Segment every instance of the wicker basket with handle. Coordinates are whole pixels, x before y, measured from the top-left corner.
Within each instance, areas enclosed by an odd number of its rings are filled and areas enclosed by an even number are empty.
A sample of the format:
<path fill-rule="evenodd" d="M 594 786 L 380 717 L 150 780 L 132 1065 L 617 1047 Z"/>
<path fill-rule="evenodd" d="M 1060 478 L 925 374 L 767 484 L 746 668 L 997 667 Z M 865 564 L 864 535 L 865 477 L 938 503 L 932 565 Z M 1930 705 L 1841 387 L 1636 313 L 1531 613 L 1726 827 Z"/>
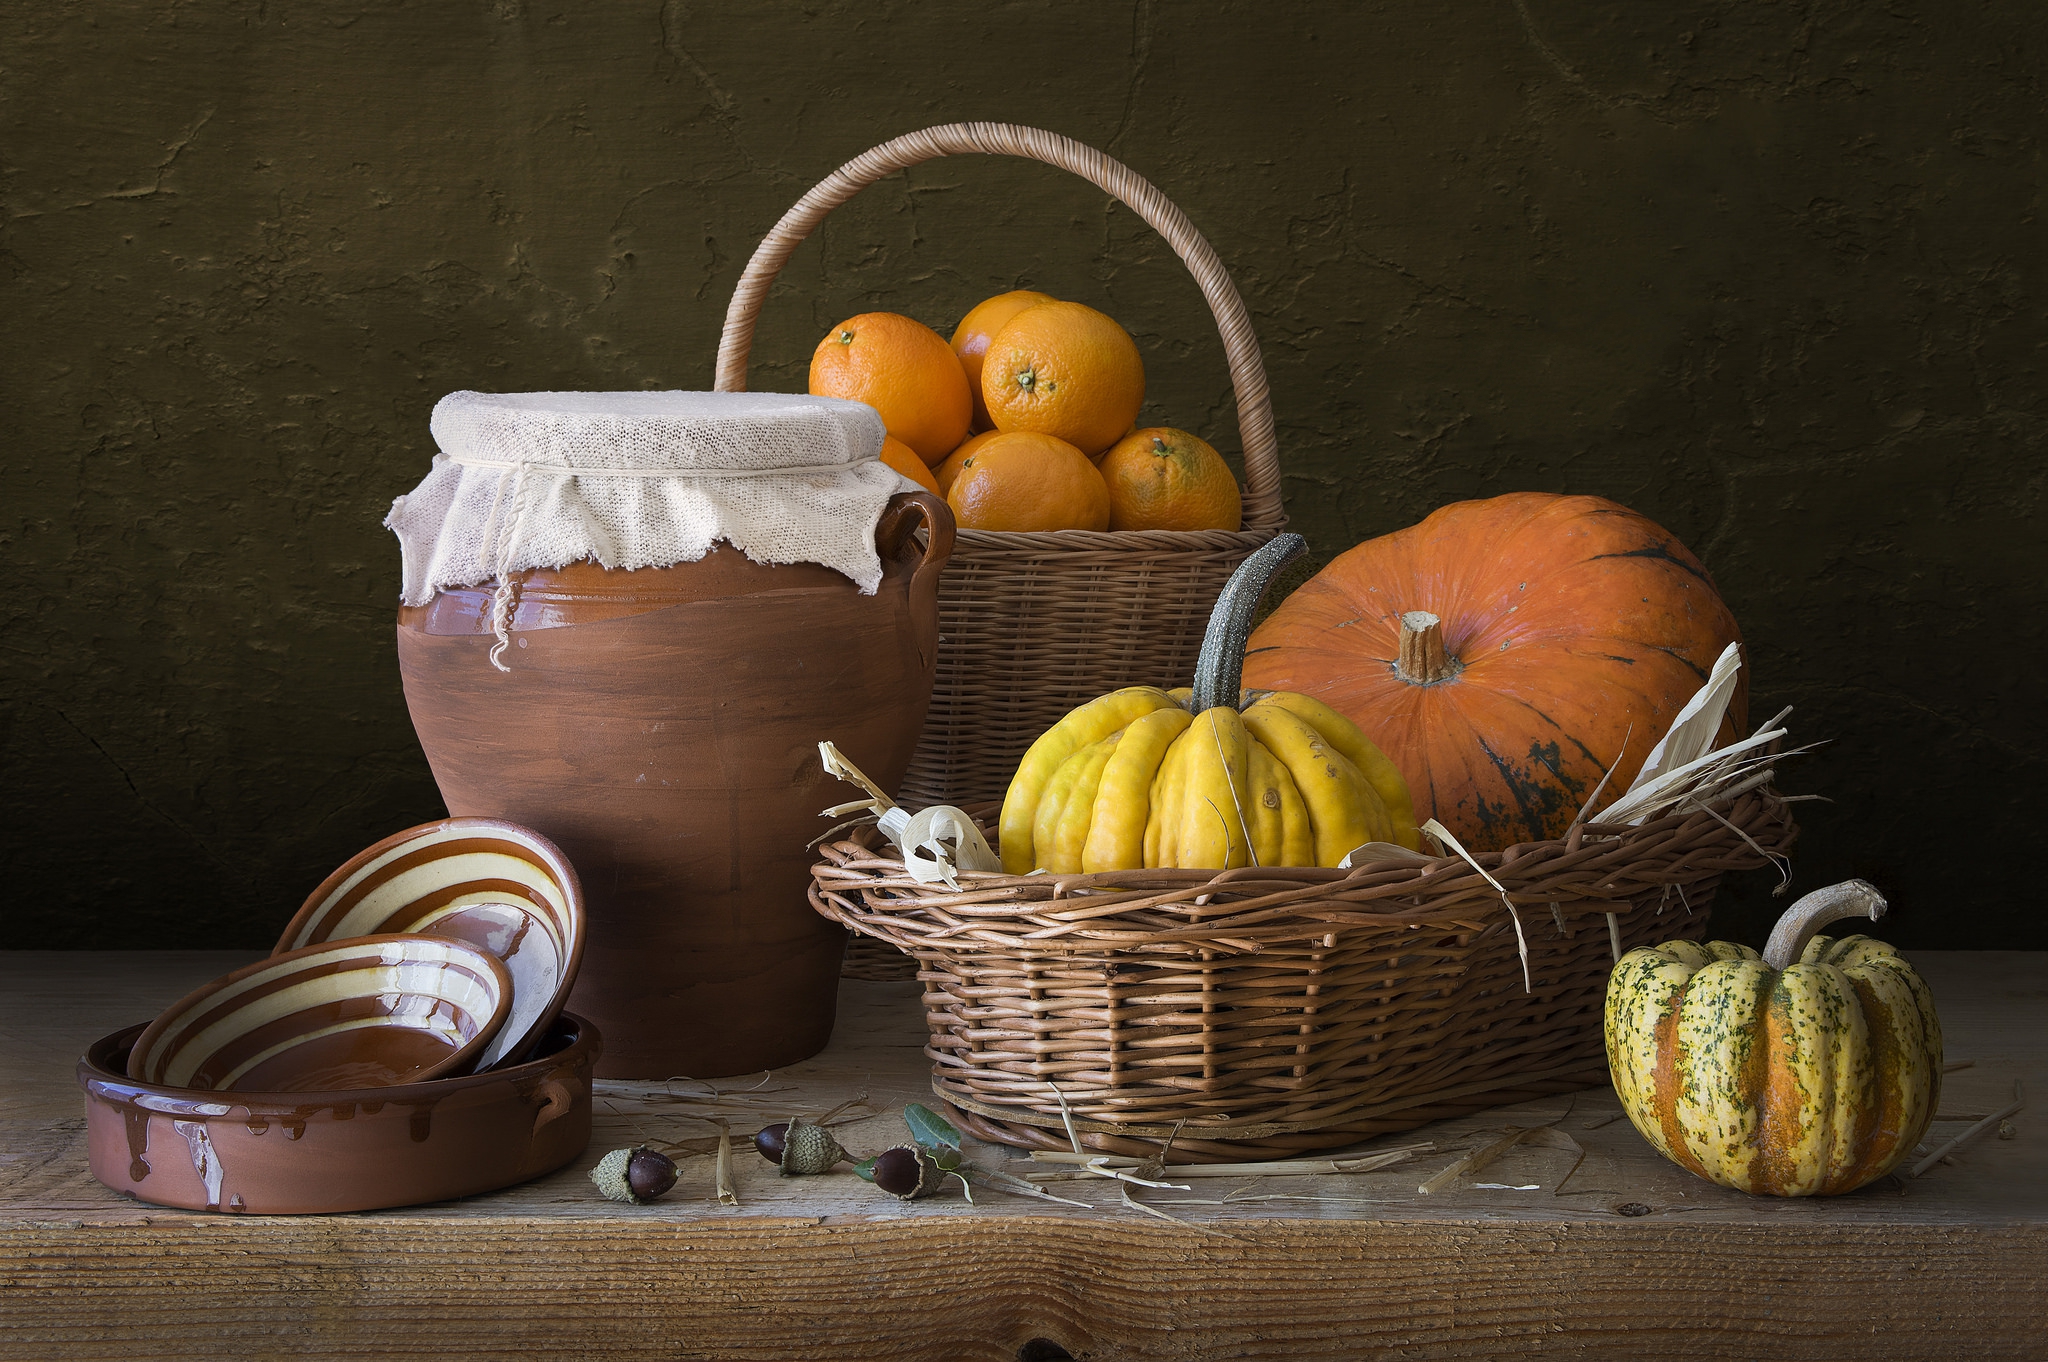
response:
<path fill-rule="evenodd" d="M 1037 736 L 1078 704 L 1112 689 L 1188 674 L 1217 593 L 1241 561 L 1283 528 L 1276 441 L 1263 362 L 1243 302 L 1212 248 L 1172 203 L 1144 178 L 1101 152 L 1053 133 L 996 122 L 943 125 L 897 138 L 850 161 L 805 194 L 761 241 L 742 276 L 727 311 L 714 385 L 720 391 L 743 391 L 756 320 L 780 268 L 830 211 L 884 176 L 935 158 L 963 154 L 1009 155 L 1040 161 L 1086 178 L 1129 207 L 1162 236 L 1187 266 L 1215 317 L 1234 386 L 1246 481 L 1242 527 L 1234 531 L 1057 532 L 1009 533 L 961 530 L 939 590 L 940 647 L 928 718 L 899 795 L 908 806 L 999 799 L 1023 753 Z"/>

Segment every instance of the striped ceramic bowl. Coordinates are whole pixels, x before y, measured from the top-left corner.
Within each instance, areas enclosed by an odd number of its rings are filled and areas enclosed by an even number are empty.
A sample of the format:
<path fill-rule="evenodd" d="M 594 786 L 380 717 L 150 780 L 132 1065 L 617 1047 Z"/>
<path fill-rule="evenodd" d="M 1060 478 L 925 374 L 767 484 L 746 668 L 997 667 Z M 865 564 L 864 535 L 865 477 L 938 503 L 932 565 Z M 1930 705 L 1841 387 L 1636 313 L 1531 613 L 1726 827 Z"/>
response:
<path fill-rule="evenodd" d="M 567 1002 L 583 952 L 585 914 L 580 883 L 572 866 L 552 842 L 530 829 L 506 821 L 479 817 L 454 817 L 405 829 L 356 854 L 316 888 L 284 931 L 276 947 L 278 953 L 357 936 L 394 933 L 421 934 L 461 941 L 499 958 L 511 979 L 512 1003 L 508 1020 L 475 1065 L 480 1071 L 523 1060 Z"/>
<path fill-rule="evenodd" d="M 135 1042 L 125 1067 L 132 1080 L 186 1089 L 280 1093 L 382 1087 L 468 1072 L 506 1021 L 512 999 L 509 975 L 496 957 L 465 943 L 425 936 L 377 935 L 321 944 L 270 957 L 202 986 L 159 1015 Z"/>

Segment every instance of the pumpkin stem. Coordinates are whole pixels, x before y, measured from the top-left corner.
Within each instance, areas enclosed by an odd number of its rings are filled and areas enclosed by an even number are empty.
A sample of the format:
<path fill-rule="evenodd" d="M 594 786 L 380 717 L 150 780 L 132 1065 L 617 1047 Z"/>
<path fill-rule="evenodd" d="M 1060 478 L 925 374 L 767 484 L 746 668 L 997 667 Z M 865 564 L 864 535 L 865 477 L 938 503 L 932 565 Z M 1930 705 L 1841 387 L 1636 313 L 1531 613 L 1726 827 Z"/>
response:
<path fill-rule="evenodd" d="M 1787 907 L 1773 929 L 1762 954 L 1763 963 L 1772 970 L 1781 972 L 1800 960 L 1810 939 L 1824 926 L 1839 919 L 1863 915 L 1875 921 L 1887 911 L 1887 900 L 1867 881 L 1852 879 L 1811 892 Z"/>
<path fill-rule="evenodd" d="M 1254 613 L 1267 588 L 1280 569 L 1307 550 L 1303 536 L 1289 532 L 1277 536 L 1246 559 L 1225 584 L 1212 611 L 1198 659 L 1188 710 L 1198 715 L 1211 708 L 1226 705 L 1236 708 L 1239 700 L 1244 652 L 1250 635 Z"/>
<path fill-rule="evenodd" d="M 1448 655 L 1443 642 L 1440 617 L 1427 611 L 1409 611 L 1400 616 L 1399 656 L 1395 666 L 1396 675 L 1411 684 L 1432 685 L 1454 678 L 1462 668 L 1458 661 Z"/>

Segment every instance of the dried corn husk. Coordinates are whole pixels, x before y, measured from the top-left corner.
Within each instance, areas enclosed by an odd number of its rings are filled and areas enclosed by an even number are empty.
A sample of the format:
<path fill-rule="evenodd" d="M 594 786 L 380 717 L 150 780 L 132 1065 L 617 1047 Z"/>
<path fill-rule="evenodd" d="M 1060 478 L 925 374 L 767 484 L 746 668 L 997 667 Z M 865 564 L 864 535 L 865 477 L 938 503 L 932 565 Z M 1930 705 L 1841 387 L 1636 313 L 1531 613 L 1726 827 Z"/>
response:
<path fill-rule="evenodd" d="M 1789 712 L 1789 708 L 1752 736 L 1709 753 L 1635 787 L 1598 815 L 1597 821 L 1604 824 L 1638 824 L 1683 806 L 1706 807 L 1731 802 L 1736 796 L 1769 781 L 1772 766 L 1780 755 L 1766 750 L 1769 744 L 1786 736 L 1787 730 L 1776 726 Z"/>
<path fill-rule="evenodd" d="M 1742 663 L 1740 645 L 1731 641 L 1715 663 L 1706 682 L 1681 709 L 1666 734 L 1653 749 L 1626 794 L 1648 785 L 1659 777 L 1704 756 L 1712 746 L 1733 695 Z"/>
<path fill-rule="evenodd" d="M 819 742 L 821 762 L 829 774 L 865 789 L 871 797 L 827 808 L 820 816 L 839 817 L 862 809 L 875 815 L 881 831 L 896 843 L 909 874 L 919 883 L 941 883 L 958 890 L 957 870 L 999 872 L 1002 863 L 972 820 L 958 807 L 936 804 L 913 814 L 897 805 L 893 799 L 828 741 Z"/>
<path fill-rule="evenodd" d="M 1363 844 L 1346 854 L 1337 864 L 1340 869 L 1352 869 L 1368 864 L 1382 862 L 1406 862 L 1410 863 L 1430 860 L 1428 856 L 1421 852 L 1392 843 L 1375 841 Z"/>

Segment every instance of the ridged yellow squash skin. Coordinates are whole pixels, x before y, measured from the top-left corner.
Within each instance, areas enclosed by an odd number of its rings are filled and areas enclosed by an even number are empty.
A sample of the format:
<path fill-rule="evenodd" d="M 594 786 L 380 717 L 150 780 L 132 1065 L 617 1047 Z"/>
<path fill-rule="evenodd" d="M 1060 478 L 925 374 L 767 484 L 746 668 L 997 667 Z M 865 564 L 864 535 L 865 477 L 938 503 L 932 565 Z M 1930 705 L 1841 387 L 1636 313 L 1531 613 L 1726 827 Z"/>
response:
<path fill-rule="evenodd" d="M 1251 864 L 1249 817 L 1250 779 L 1249 737 L 1236 710 L 1220 706 L 1196 715 L 1189 729 L 1172 746 L 1185 751 L 1178 798 L 1153 803 L 1148 817 L 1177 825 L 1174 859 L 1166 865 L 1225 868 Z"/>
<path fill-rule="evenodd" d="M 1151 789 L 1168 748 L 1193 722 L 1185 709 L 1175 705 L 1146 714 L 1125 728 L 1099 782 L 1080 861 L 1084 870 L 1146 864 L 1145 849 L 1148 832 Z"/>
<path fill-rule="evenodd" d="M 1774 972 L 1747 946 L 1677 941 L 1631 951 L 1614 966 L 1606 998 L 1605 1037 L 1614 1087 L 1634 1126 L 1665 1156 L 1715 1183 L 1751 1193 L 1784 1196 L 1835 1195 L 1864 1185 L 1894 1169 L 1924 1136 L 1940 1098 L 1942 1035 L 1931 995 L 1915 971 L 1890 945 L 1870 938 L 1814 936 L 1791 967 Z"/>
<path fill-rule="evenodd" d="M 1420 845 L 1411 793 L 1404 778 L 1389 759 L 1349 721 L 1324 703 L 1301 693 L 1277 691 L 1263 692 L 1248 692 L 1255 703 L 1276 705 L 1306 721 L 1356 767 L 1378 795 L 1395 830 L 1389 841 L 1414 850 Z"/>
<path fill-rule="evenodd" d="M 1121 730 L 1107 738 L 1080 750 L 1059 769 L 1041 802 L 1034 824 L 1034 840 L 1048 866 L 1066 868 L 1079 866 L 1082 850 L 1091 828 L 1091 817 L 1102 776 L 1125 731 Z"/>
<path fill-rule="evenodd" d="M 1258 694 L 1244 711 L 1221 705 L 1192 716 L 1180 705 L 1187 693 L 1130 687 L 1081 706 L 1047 732 L 1027 752 L 1005 798 L 1000 826 L 1001 852 L 1006 873 L 1072 873 L 1160 867 L 1223 868 L 1252 865 L 1335 865 L 1348 851 L 1369 840 L 1419 847 L 1405 785 L 1354 726 L 1324 706 L 1298 710 L 1274 694 Z M 1391 778 L 1405 821 L 1390 812 L 1380 790 Z M 1370 777 L 1349 752 L 1382 771 Z"/>
<path fill-rule="evenodd" d="M 1129 687 L 1101 696 L 1073 710 L 1036 740 L 1018 767 L 1005 798 L 999 822 L 1000 853 L 1006 874 L 1025 874 L 1039 866 L 1035 829 L 1041 799 L 1049 782 L 1076 751 L 1103 740 L 1144 715 L 1162 708 L 1177 707 L 1177 701 L 1157 687 Z"/>
<path fill-rule="evenodd" d="M 1351 849 L 1370 841 L 1393 841 L 1395 826 L 1378 794 L 1354 764 L 1318 728 L 1296 714 L 1276 704 L 1268 696 L 1244 711 L 1244 724 L 1290 774 L 1310 813 L 1314 846 L 1314 865 L 1334 866 Z"/>
<path fill-rule="evenodd" d="M 1359 845 L 1379 840 L 1419 850 L 1410 794 L 1400 775 L 1349 720 L 1308 697 L 1240 689 L 1244 647 L 1258 600 L 1281 567 L 1306 550 L 1301 536 L 1282 533 L 1251 553 L 1217 595 L 1190 688 L 1127 687 L 1081 705 L 1039 736 L 1022 758 L 1006 794 L 999 823 L 1000 857 L 1006 874 L 1093 873 L 1164 867 L 1222 869 L 1254 865 L 1334 865 Z"/>

